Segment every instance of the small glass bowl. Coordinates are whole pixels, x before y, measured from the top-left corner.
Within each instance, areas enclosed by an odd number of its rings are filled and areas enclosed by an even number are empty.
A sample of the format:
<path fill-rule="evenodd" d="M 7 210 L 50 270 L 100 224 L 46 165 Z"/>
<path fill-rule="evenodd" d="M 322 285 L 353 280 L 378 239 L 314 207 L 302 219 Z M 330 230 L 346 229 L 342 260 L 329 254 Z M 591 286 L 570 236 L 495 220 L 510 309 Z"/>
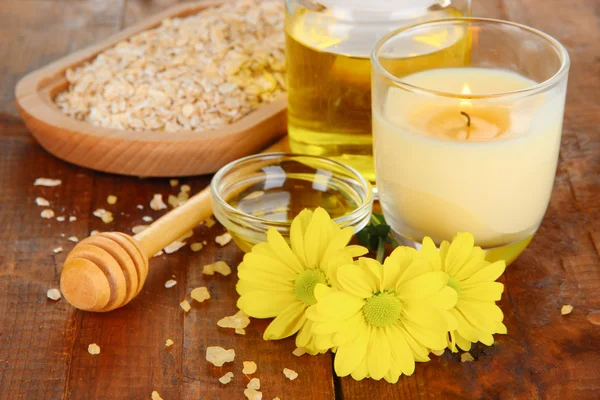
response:
<path fill-rule="evenodd" d="M 219 170 L 212 179 L 211 188 L 213 213 L 217 219 L 229 232 L 236 243 L 244 252 L 248 252 L 257 243 L 266 241 L 266 234 L 269 228 L 276 228 L 289 243 L 292 219 L 304 209 L 324 208 L 340 227 L 352 226 L 356 233 L 368 224 L 372 210 L 373 192 L 370 183 L 357 171 L 341 163 L 317 156 L 297 155 L 282 153 L 263 153 L 239 159 L 230 163 Z"/>

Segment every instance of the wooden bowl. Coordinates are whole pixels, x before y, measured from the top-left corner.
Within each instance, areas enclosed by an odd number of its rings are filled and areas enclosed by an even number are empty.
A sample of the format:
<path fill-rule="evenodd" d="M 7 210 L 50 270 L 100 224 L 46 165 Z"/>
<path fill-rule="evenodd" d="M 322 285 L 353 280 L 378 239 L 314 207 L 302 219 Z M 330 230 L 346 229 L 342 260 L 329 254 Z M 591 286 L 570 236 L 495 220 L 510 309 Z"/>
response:
<path fill-rule="evenodd" d="M 174 133 L 147 131 L 137 132 L 99 127 L 70 117 L 62 113 L 53 100 L 56 95 L 66 89 L 68 85 L 65 75 L 66 70 L 80 65 L 96 57 L 100 52 L 137 33 L 159 26 L 164 19 L 192 15 L 206 8 L 221 5 L 221 1 L 203 2 L 179 4 L 141 22 L 97 44 L 69 55 L 27 75 L 18 82 L 16 89 L 16 100 L 19 111 L 26 125 L 41 146 L 57 157 L 72 163 L 100 171 L 119 174 L 152 177 L 167 177 L 197 175 L 211 173 L 235 159 L 257 152 L 274 139 L 285 134 L 287 122 L 287 101 L 285 96 L 261 107 L 235 122 L 221 129 L 202 132 L 182 131 Z"/>

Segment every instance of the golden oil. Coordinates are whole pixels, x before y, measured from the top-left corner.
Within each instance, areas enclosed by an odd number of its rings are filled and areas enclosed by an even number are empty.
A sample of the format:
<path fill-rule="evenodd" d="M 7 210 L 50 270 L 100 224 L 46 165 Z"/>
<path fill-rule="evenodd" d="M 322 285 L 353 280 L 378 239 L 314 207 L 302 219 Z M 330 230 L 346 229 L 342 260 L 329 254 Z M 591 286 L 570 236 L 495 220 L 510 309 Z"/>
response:
<path fill-rule="evenodd" d="M 346 21 L 338 21 L 333 13 L 303 9 L 297 10 L 291 16 L 289 7 L 286 19 L 286 45 L 288 105 L 288 130 L 291 150 L 296 153 L 325 156 L 352 166 L 370 181 L 375 182 L 372 145 L 371 110 L 371 72 L 369 56 L 377 38 L 382 36 L 378 29 L 390 30 L 388 24 L 379 29 L 376 24 L 370 24 L 367 32 L 360 32 L 365 27 L 358 24 L 354 27 Z M 422 39 L 421 45 L 431 46 L 432 51 L 417 53 L 422 55 L 394 61 L 392 72 L 397 76 L 408 75 L 440 64 L 463 66 L 468 58 L 469 42 L 468 34 L 458 37 L 442 33 Z M 470 14 L 470 2 L 460 10 L 452 7 L 440 8 L 428 11 L 426 19 L 436 19 L 461 16 Z M 406 24 L 421 22 L 423 18 L 404 23 Z"/>
<path fill-rule="evenodd" d="M 228 204 L 238 210 L 250 215 L 274 222 L 273 226 L 277 226 L 277 222 L 289 224 L 302 210 L 307 209 L 313 210 L 319 207 L 324 208 L 333 219 L 346 215 L 357 209 L 360 200 L 352 188 L 341 185 L 335 187 L 319 183 L 314 174 L 310 173 L 289 173 L 283 182 L 271 187 L 262 182 L 250 185 L 226 200 Z M 244 229 L 244 236 L 233 230 L 229 230 L 233 240 L 244 252 L 248 252 L 257 241 L 248 240 L 249 236 L 248 229 Z M 289 233 L 282 232 L 285 236 Z"/>

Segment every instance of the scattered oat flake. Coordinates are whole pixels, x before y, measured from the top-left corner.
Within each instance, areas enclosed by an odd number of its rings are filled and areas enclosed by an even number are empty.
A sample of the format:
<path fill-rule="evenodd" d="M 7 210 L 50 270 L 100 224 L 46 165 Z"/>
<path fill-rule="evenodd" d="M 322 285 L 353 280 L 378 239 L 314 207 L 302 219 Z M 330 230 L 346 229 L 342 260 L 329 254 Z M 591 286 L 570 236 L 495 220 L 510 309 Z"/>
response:
<path fill-rule="evenodd" d="M 232 239 L 231 235 L 227 232 L 223 234 L 218 236 L 215 238 L 215 242 L 219 244 L 220 246 L 224 246 L 228 244 Z"/>
<path fill-rule="evenodd" d="M 200 303 L 204 302 L 206 300 L 211 298 L 210 294 L 207 288 L 205 287 L 196 287 L 198 288 L 194 288 L 191 292 L 191 298 Z"/>
<path fill-rule="evenodd" d="M 561 308 L 561 315 L 567 315 L 571 313 L 573 311 L 574 307 L 571 305 L 563 305 Z"/>
<path fill-rule="evenodd" d="M 76 236 L 72 236 L 67 239 L 68 240 L 75 243 L 79 242 L 79 240 Z"/>
<path fill-rule="evenodd" d="M 211 217 L 210 217 L 204 222 L 207 227 L 210 228 L 216 224 L 216 221 Z"/>
<path fill-rule="evenodd" d="M 203 274 L 210 275 L 214 275 L 214 271 L 213 264 L 208 264 L 203 266 Z"/>
<path fill-rule="evenodd" d="M 62 181 L 57 179 L 43 178 L 37 178 L 34 182 L 34 186 L 38 186 L 53 187 L 61 185 Z"/>
<path fill-rule="evenodd" d="M 191 307 L 188 301 L 186 300 L 182 300 L 184 301 L 180 302 L 180 306 L 185 312 L 189 312 L 191 308 Z"/>
<path fill-rule="evenodd" d="M 114 195 L 109 195 L 107 198 L 107 202 L 109 205 L 113 205 L 116 204 L 118 197 Z"/>
<path fill-rule="evenodd" d="M 219 378 L 219 382 L 223 383 L 221 384 L 226 384 L 230 383 L 234 375 L 232 372 L 227 372 L 226 374 Z"/>
<path fill-rule="evenodd" d="M 93 230 L 90 232 L 90 236 L 97 235 L 95 234 L 101 233 L 97 230 Z"/>
<path fill-rule="evenodd" d="M 222 367 L 224 363 L 233 362 L 235 357 L 235 352 L 233 349 L 225 350 L 224 348 L 217 346 L 209 346 L 206 350 L 206 360 L 218 367 Z"/>
<path fill-rule="evenodd" d="M 219 320 L 217 323 L 218 326 L 224 328 L 228 328 L 241 329 L 245 328 L 250 324 L 250 320 L 247 314 L 241 310 L 238 310 L 238 312 L 232 316 L 227 316 Z"/>
<path fill-rule="evenodd" d="M 145 209 L 144 208 L 144 206 L 142 205 L 137 205 L 136 207 L 141 210 Z"/>
<path fill-rule="evenodd" d="M 61 298 L 61 294 L 59 290 L 55 288 L 52 288 L 47 291 L 47 297 L 52 300 L 57 301 Z"/>
<path fill-rule="evenodd" d="M 248 388 L 244 390 L 244 394 L 248 400 L 262 400 L 262 392 L 261 392 L 254 389 Z"/>
<path fill-rule="evenodd" d="M 176 179 L 171 179 L 170 182 L 170 186 L 172 187 L 176 187 L 179 183 L 180 182 Z"/>
<path fill-rule="evenodd" d="M 282 400 L 278 397 L 274 397 L 276 398 L 273 398 L 273 400 Z"/>
<path fill-rule="evenodd" d="M 165 343 L 165 346 L 168 347 L 172 346 L 174 344 L 173 340 L 169 339 L 167 339 Z"/>
<path fill-rule="evenodd" d="M 247 385 L 247 388 L 256 390 L 260 389 L 260 379 L 256 378 L 252 378 Z"/>
<path fill-rule="evenodd" d="M 76 221 L 77 219 L 77 217 L 73 216 L 69 216 L 69 221 L 72 222 Z"/>
<path fill-rule="evenodd" d="M 251 361 L 243 361 L 243 368 L 242 372 L 247 375 L 250 375 L 255 373 L 257 369 L 257 365 L 255 362 Z"/>
<path fill-rule="evenodd" d="M 66 219 L 65 216 L 59 216 L 55 218 L 57 219 L 56 220 L 60 222 L 66 221 L 64 220 Z"/>
<path fill-rule="evenodd" d="M 587 318 L 589 322 L 595 325 L 600 325 L 600 310 L 593 310 L 587 314 Z"/>
<path fill-rule="evenodd" d="M 175 252 L 185 246 L 186 244 L 185 242 L 181 242 L 176 240 L 167 246 L 163 249 L 166 254 L 170 254 Z"/>
<path fill-rule="evenodd" d="M 196 243 L 192 243 L 190 246 L 190 247 L 193 252 L 197 252 L 203 249 L 203 244 L 198 242 Z"/>
<path fill-rule="evenodd" d="M 62 247 L 56 247 L 58 248 L 54 248 L 53 251 L 56 254 L 60 253 L 64 250 L 63 249 Z"/>
<path fill-rule="evenodd" d="M 154 253 L 153 257 L 158 257 L 163 255 L 165 253 L 163 252 L 165 251 L 162 250 L 158 251 L 155 255 Z"/>
<path fill-rule="evenodd" d="M 180 191 L 185 193 L 189 193 L 191 190 L 190 186 L 186 184 L 182 185 L 181 184 Z"/>
<path fill-rule="evenodd" d="M 151 395 L 151 400 L 163 400 L 159 393 L 157 391 L 153 391 Z"/>
<path fill-rule="evenodd" d="M 223 261 L 216 261 L 213 265 L 213 271 L 216 272 L 220 273 L 221 275 L 226 276 L 230 275 L 232 273 L 231 269 L 228 264 Z"/>
<path fill-rule="evenodd" d="M 207 241 L 205 240 L 203 240 L 202 243 L 205 247 L 207 245 Z"/>
<path fill-rule="evenodd" d="M 241 335 L 245 335 L 246 333 L 245 329 L 241 328 L 235 328 L 235 333 Z"/>
<path fill-rule="evenodd" d="M 52 219 L 55 215 L 54 211 L 50 209 L 44 209 L 40 214 L 42 218 L 47 219 Z"/>
<path fill-rule="evenodd" d="M 298 373 L 296 371 L 286 368 L 283 369 L 283 374 L 290 380 L 292 381 L 296 379 L 298 377 Z"/>
<path fill-rule="evenodd" d="M 113 217 L 112 213 L 104 209 L 99 208 L 101 209 L 94 210 L 93 215 L 99 218 L 105 223 L 107 224 L 113 221 Z"/>
<path fill-rule="evenodd" d="M 154 219 L 150 216 L 143 216 L 142 219 L 144 222 L 152 222 L 153 220 Z"/>
<path fill-rule="evenodd" d="M 100 354 L 100 348 L 97 344 L 93 343 L 88 346 L 88 353 L 94 355 Z"/>
<path fill-rule="evenodd" d="M 154 194 L 153 198 L 150 202 L 150 207 L 154 210 L 159 210 L 166 209 L 167 207 L 162 198 L 162 194 Z"/>
<path fill-rule="evenodd" d="M 174 208 L 178 207 L 180 204 L 180 203 L 179 199 L 175 196 L 171 194 L 168 197 L 167 203 Z"/>
<path fill-rule="evenodd" d="M 135 234 L 137 234 L 143 231 L 149 227 L 146 225 L 137 225 L 132 228 L 132 232 Z"/>
<path fill-rule="evenodd" d="M 302 355 L 306 354 L 306 349 L 302 347 L 298 347 L 291 353 L 294 355 L 298 357 L 302 356 Z"/>
<path fill-rule="evenodd" d="M 165 288 L 170 288 L 174 287 L 177 283 L 178 282 L 172 279 L 171 279 L 167 281 L 164 283 Z"/>
<path fill-rule="evenodd" d="M 36 197 L 35 201 L 38 206 L 49 206 L 50 204 L 50 202 L 44 198 L 40 197 Z"/>
<path fill-rule="evenodd" d="M 461 362 L 471 362 L 475 360 L 471 354 L 468 352 L 466 352 L 461 354 Z"/>

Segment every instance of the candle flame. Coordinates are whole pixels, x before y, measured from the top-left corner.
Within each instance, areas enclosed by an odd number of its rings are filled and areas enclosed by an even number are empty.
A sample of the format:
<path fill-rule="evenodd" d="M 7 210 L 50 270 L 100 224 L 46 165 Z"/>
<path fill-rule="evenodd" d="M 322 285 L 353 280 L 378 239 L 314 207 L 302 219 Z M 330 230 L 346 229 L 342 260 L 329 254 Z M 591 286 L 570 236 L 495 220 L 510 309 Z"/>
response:
<path fill-rule="evenodd" d="M 465 83 L 461 92 L 461 94 L 466 94 L 468 95 L 472 93 L 468 84 L 466 83 Z"/>
<path fill-rule="evenodd" d="M 470 112 L 472 107 L 472 105 L 471 100 L 467 99 L 461 99 L 460 102 L 460 107 L 462 111 Z M 469 85 L 465 83 L 461 92 L 461 94 L 466 95 L 470 95 L 471 91 Z"/>

